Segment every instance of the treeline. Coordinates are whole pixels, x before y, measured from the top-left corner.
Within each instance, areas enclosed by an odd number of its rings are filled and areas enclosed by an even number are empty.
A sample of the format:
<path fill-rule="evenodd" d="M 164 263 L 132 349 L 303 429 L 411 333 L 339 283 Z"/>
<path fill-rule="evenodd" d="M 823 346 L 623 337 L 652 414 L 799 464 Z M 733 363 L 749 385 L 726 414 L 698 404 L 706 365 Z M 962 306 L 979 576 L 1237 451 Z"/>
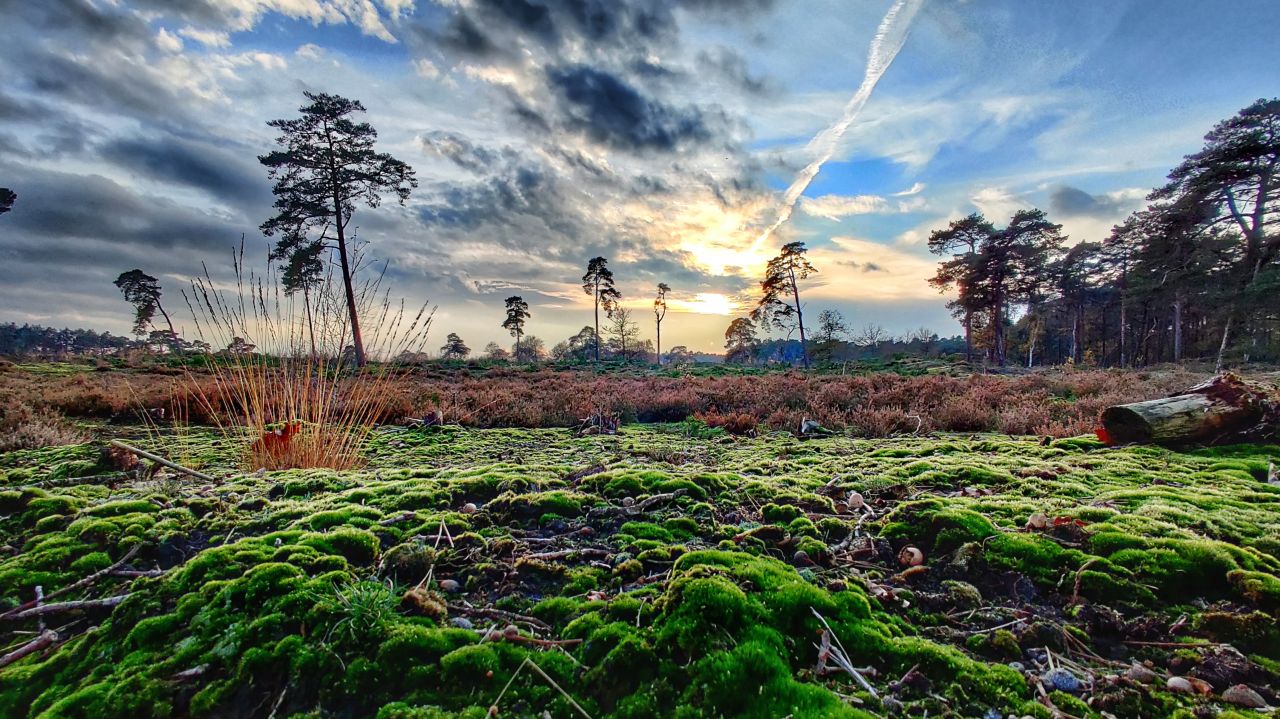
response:
<path fill-rule="evenodd" d="M 995 364 L 1093 363 L 1127 367 L 1195 358 L 1213 358 L 1221 368 L 1225 363 L 1280 360 L 1280 339 L 1276 331 L 1280 313 L 1280 237 L 1276 207 L 1280 187 L 1280 100 L 1259 100 L 1212 129 L 1202 150 L 1186 157 L 1168 176 L 1169 182 L 1148 195 L 1149 206 L 1132 214 L 1101 242 L 1082 242 L 1068 249 L 1060 225 L 1050 222 L 1041 210 L 1021 210 L 1001 229 L 977 212 L 931 234 L 929 248 L 946 257 L 931 283 L 958 296 L 949 306 L 965 328 L 966 352 Z"/>
<path fill-rule="evenodd" d="M 0 325 L 0 355 L 20 357 L 29 356 L 56 357 L 74 355 L 99 355 L 112 354 L 128 349 L 141 348 L 145 342 L 105 332 L 83 329 L 62 329 L 26 324 L 6 323 Z"/>

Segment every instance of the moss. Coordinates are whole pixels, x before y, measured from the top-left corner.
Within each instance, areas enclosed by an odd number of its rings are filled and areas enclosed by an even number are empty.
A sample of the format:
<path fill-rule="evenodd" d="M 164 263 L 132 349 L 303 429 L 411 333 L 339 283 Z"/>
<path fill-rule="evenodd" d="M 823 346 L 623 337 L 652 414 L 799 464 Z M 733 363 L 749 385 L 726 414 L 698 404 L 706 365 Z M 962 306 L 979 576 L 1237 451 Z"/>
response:
<path fill-rule="evenodd" d="M 365 566 L 373 563 L 379 551 L 380 541 L 375 535 L 368 531 L 345 527 L 324 533 L 307 534 L 299 540 L 299 544 L 314 547 L 324 552 L 340 556 L 355 566 Z"/>
<path fill-rule="evenodd" d="M 1273 575 L 1263 572 L 1253 572 L 1241 570 L 1233 570 L 1227 573 L 1227 579 L 1245 599 L 1257 607 L 1273 614 L 1280 612 L 1280 580 Z"/>
<path fill-rule="evenodd" d="M 772 503 L 767 503 L 761 509 L 761 516 L 764 521 L 770 523 L 786 524 L 803 515 L 803 511 L 798 507 L 790 505 L 780 505 Z"/>
<path fill-rule="evenodd" d="M 487 684 L 500 665 L 499 657 L 491 644 L 462 646 L 441 657 L 440 664 L 446 679 L 464 686 L 479 686 Z"/>
<path fill-rule="evenodd" d="M 426 576 L 438 560 L 438 554 L 427 542 L 419 540 L 397 545 L 386 551 L 382 556 L 379 566 L 380 573 L 401 583 L 416 583 Z"/>
<path fill-rule="evenodd" d="M 637 427 L 620 437 L 570 438 L 565 431 L 498 430 L 437 436 L 388 430 L 373 437 L 369 472 L 294 471 L 230 478 L 210 496 L 147 493 L 151 487 L 72 482 L 55 490 L 0 488 L 0 527 L 13 551 L 0 557 L 0 606 L 30 598 L 34 586 L 63 587 L 140 545 L 133 567 L 173 567 L 172 571 L 127 585 L 133 595 L 93 632 L 0 671 L 0 715 L 91 715 L 114 719 L 157 711 L 196 716 L 224 716 L 240 706 L 268 707 L 288 684 L 279 714 L 297 719 L 398 712 L 431 717 L 480 716 L 526 656 L 531 656 L 596 717 L 839 716 L 859 711 L 833 693 L 861 694 L 846 677 L 813 677 L 820 612 L 855 662 L 895 678 L 918 664 L 937 697 L 906 691 L 904 715 L 1047 715 L 1019 675 L 1002 664 L 1017 655 L 1017 642 L 1002 630 L 965 643 L 926 639 L 921 626 L 1009 599 L 1007 583 L 1030 577 L 1042 604 L 1063 602 L 1078 577 L 1084 605 L 1146 603 L 1140 612 L 1192 613 L 1195 637 L 1232 643 L 1262 666 L 1278 667 L 1274 583 L 1280 574 L 1280 494 L 1259 483 L 1266 450 L 1248 446 L 1215 456 L 1139 448 L 1108 449 L 993 437 L 860 440 L 842 436 L 807 445 L 772 435 L 721 442 Z M 872 600 L 841 563 L 798 569 L 787 563 L 798 549 L 821 563 L 830 544 L 847 538 L 854 522 L 839 516 L 811 522 L 800 508 L 825 504 L 817 492 L 834 476 L 857 476 L 867 498 L 888 498 L 894 512 L 865 520 L 861 530 L 881 536 L 868 581 L 895 587 L 893 552 L 908 542 L 925 549 L 930 577 L 893 599 Z M 509 642 L 481 642 L 475 630 L 445 628 L 438 596 L 427 590 L 433 609 L 400 606 L 407 585 L 416 584 L 434 563 L 437 573 L 464 581 L 470 602 L 538 617 L 552 625 L 548 638 L 585 640 L 555 653 Z M 555 690 L 526 671 L 510 686 L 501 713 L 572 715 Z M 547 549 L 593 546 L 612 549 L 611 570 L 582 555 L 547 565 L 520 563 L 521 573 L 503 582 L 516 560 L 545 545 L 528 542 L 589 525 L 597 535 L 555 539 Z M 57 464 L 91 457 L 74 451 L 0 456 L 8 481 L 45 480 Z M 603 512 L 578 521 L 594 503 L 678 490 L 689 493 L 622 522 Z M 1112 697 L 1116 716 L 1170 716 L 1177 709 L 1163 692 Z M 1057 617 L 1065 633 L 1102 653 L 1109 638 L 1084 634 L 1088 610 Z M 1031 532 L 1020 529 L 1032 512 L 1079 518 L 1086 524 Z M 1208 612 L 1169 605 L 1201 597 L 1227 600 Z M 566 474 L 598 463 L 610 469 L 568 485 Z M 174 672 L 209 664 L 201 681 L 175 682 Z M 457 545 L 430 546 L 443 519 Z M 482 505 L 475 515 L 455 512 L 467 501 Z M 1023 643 L 1042 647 L 1048 638 L 1031 633 Z M 413 518 L 380 524 L 407 509 Z M 749 529 L 740 549 L 729 539 Z M 1144 648 L 1158 662 L 1170 652 Z"/>

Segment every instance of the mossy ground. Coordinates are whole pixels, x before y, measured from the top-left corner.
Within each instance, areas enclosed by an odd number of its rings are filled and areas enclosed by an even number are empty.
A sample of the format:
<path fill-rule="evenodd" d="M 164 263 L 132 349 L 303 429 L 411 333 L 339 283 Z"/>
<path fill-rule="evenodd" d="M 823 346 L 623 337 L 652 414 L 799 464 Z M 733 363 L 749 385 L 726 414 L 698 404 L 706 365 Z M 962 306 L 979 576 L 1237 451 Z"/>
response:
<path fill-rule="evenodd" d="M 201 466 L 221 481 L 127 476 L 98 465 L 98 448 L 86 444 L 0 456 L 0 610 L 71 584 L 139 548 L 126 569 L 155 571 L 156 576 L 109 576 L 55 601 L 130 594 L 115 610 L 49 617 L 66 642 L 0 670 L 0 717 L 483 717 L 527 657 L 595 717 L 664 717 L 1053 716 L 1052 705 L 1072 716 L 1199 716 L 1225 706 L 1217 697 L 1229 684 L 1249 683 L 1273 703 L 1280 660 L 1280 488 L 1266 484 L 1267 462 L 1280 459 L 1279 447 L 1249 446 L 1181 453 L 1146 447 L 1109 449 L 1088 438 L 1057 441 L 975 435 L 873 440 L 837 437 L 805 442 L 783 433 L 743 439 L 673 426 L 627 427 L 620 436 L 574 438 L 565 430 L 380 429 L 362 471 L 299 470 L 249 474 L 231 470 L 238 448 L 211 432 L 194 430 L 152 445 Z M 565 697 L 526 668 L 501 697 L 498 716 L 576 716 Z M 821 624 L 816 609 L 880 696 L 875 698 L 846 673 L 817 671 Z M 1136 660 L 1157 672 L 1203 678 L 1214 690 L 1204 698 L 1172 694 L 1120 676 Z M 1069 667 L 1087 686 L 1073 697 L 1037 679 L 1051 665 Z M 9 648 L 30 640 L 36 622 L 4 622 Z M 908 544 L 923 551 L 926 569 L 904 571 L 897 555 Z M 860 492 L 873 513 L 865 517 L 847 506 L 849 490 Z M 1047 515 L 1047 528 L 1025 529 L 1034 514 Z M 500 635 L 513 622 L 519 636 Z"/>

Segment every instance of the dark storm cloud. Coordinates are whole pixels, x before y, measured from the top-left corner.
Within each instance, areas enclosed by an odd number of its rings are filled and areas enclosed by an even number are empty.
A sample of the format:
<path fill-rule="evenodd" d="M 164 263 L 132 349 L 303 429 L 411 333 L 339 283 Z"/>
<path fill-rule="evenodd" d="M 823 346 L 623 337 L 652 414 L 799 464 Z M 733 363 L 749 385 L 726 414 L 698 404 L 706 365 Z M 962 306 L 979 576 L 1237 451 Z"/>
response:
<path fill-rule="evenodd" d="M 691 108 L 677 108 L 655 101 L 613 74 L 583 65 L 552 69 L 548 74 L 548 80 L 564 102 L 566 113 L 564 120 L 567 127 L 584 133 L 595 141 L 623 150 L 649 150 L 672 151 L 684 145 L 709 141 L 715 135 L 706 114 Z"/>
<path fill-rule="evenodd" d="M 111 241 L 122 252 L 130 247 L 144 248 L 150 251 L 177 248 L 221 249 L 233 241 L 246 229 L 222 217 L 181 206 L 167 199 L 138 194 L 105 177 L 47 171 L 21 165 L 0 166 L 0 174 L 11 177 L 23 200 L 23 212 L 10 212 L 3 231 L 5 235 L 36 242 L 24 252 L 27 257 L 44 256 L 48 260 L 75 255 L 78 240 Z"/>
<path fill-rule="evenodd" d="M 451 183 L 439 189 L 432 201 L 419 210 L 420 219 L 427 224 L 452 228 L 473 229 L 483 225 L 526 224 L 531 219 L 558 233 L 570 235 L 579 231 L 578 213 L 571 208 L 558 179 L 549 173 L 546 168 L 530 164 L 519 164 L 495 171 L 482 181 L 466 185 Z M 517 241 L 527 242 L 528 238 L 516 237 Z"/>
<path fill-rule="evenodd" d="M 433 131 L 418 137 L 419 146 L 426 152 L 446 158 L 459 167 L 473 172 L 482 174 L 500 165 L 513 163 L 519 155 L 510 147 L 496 149 L 477 145 L 463 135 L 448 131 Z"/>
<path fill-rule="evenodd" d="M 1065 185 L 1054 188 L 1050 193 L 1050 208 L 1055 213 L 1068 216 L 1086 216 L 1107 219 L 1123 212 L 1126 208 L 1126 204 L 1121 200 L 1099 195 L 1092 195 L 1080 189 Z"/>
<path fill-rule="evenodd" d="M 469 8 L 460 9 L 447 26 L 442 36 L 456 48 L 472 54 L 503 51 L 511 44 L 497 41 L 494 36 L 510 37 L 513 33 L 548 48 L 556 48 L 573 38 L 598 43 L 643 43 L 671 37 L 675 29 L 675 20 L 669 4 L 652 0 L 479 0 Z"/>
<path fill-rule="evenodd" d="M 79 43 L 104 41 L 117 44 L 146 42 L 151 34 L 145 22 L 125 8 L 116 7 L 109 3 L 91 3 L 86 0 L 43 0 L 35 3 L 24 2 L 20 12 L 10 9 L 3 11 L 7 22 L 21 22 L 40 34 L 28 39 L 46 38 L 52 35 L 74 37 Z M 22 39 L 15 35 L 13 39 Z"/>
<path fill-rule="evenodd" d="M 201 142 L 170 137 L 155 139 L 138 137 L 113 139 L 98 148 L 102 158 L 129 172 L 160 181 L 171 182 L 205 191 L 218 199 L 235 204 L 264 207 L 270 204 L 270 187 L 263 169 L 252 161 L 252 154 L 242 149 L 235 152 Z"/>

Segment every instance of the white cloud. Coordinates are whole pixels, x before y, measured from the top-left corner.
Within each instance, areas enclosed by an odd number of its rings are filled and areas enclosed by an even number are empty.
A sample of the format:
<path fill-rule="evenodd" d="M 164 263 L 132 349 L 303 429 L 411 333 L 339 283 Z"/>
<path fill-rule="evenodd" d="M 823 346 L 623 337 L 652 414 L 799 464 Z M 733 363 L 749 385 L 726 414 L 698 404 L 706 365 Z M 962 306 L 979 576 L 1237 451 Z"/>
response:
<path fill-rule="evenodd" d="M 174 53 L 180 52 L 183 48 L 183 41 L 177 36 L 171 33 L 166 28 L 161 28 L 158 32 L 156 38 L 156 43 L 159 48 L 165 52 Z"/>
<path fill-rule="evenodd" d="M 430 80 L 438 78 L 441 74 L 439 68 L 432 62 L 428 59 L 424 58 L 419 58 L 413 62 L 415 73 L 420 77 Z"/>
<path fill-rule="evenodd" d="M 979 211 L 990 220 L 998 224 L 1009 217 L 1018 210 L 1030 207 L 1029 203 L 1022 197 L 1007 187 L 982 187 L 970 197 L 970 201 Z"/>
<path fill-rule="evenodd" d="M 189 39 L 211 48 L 224 48 L 229 47 L 231 43 L 229 33 L 224 31 L 198 29 L 191 26 L 187 26 L 179 29 L 178 34 Z"/>
<path fill-rule="evenodd" d="M 889 204 L 884 197 L 873 195 L 844 196 L 836 195 L 826 195 L 818 197 L 802 197 L 800 205 L 801 210 L 810 216 L 821 217 L 832 220 L 839 220 L 848 216 L 884 212 L 888 210 Z"/>

